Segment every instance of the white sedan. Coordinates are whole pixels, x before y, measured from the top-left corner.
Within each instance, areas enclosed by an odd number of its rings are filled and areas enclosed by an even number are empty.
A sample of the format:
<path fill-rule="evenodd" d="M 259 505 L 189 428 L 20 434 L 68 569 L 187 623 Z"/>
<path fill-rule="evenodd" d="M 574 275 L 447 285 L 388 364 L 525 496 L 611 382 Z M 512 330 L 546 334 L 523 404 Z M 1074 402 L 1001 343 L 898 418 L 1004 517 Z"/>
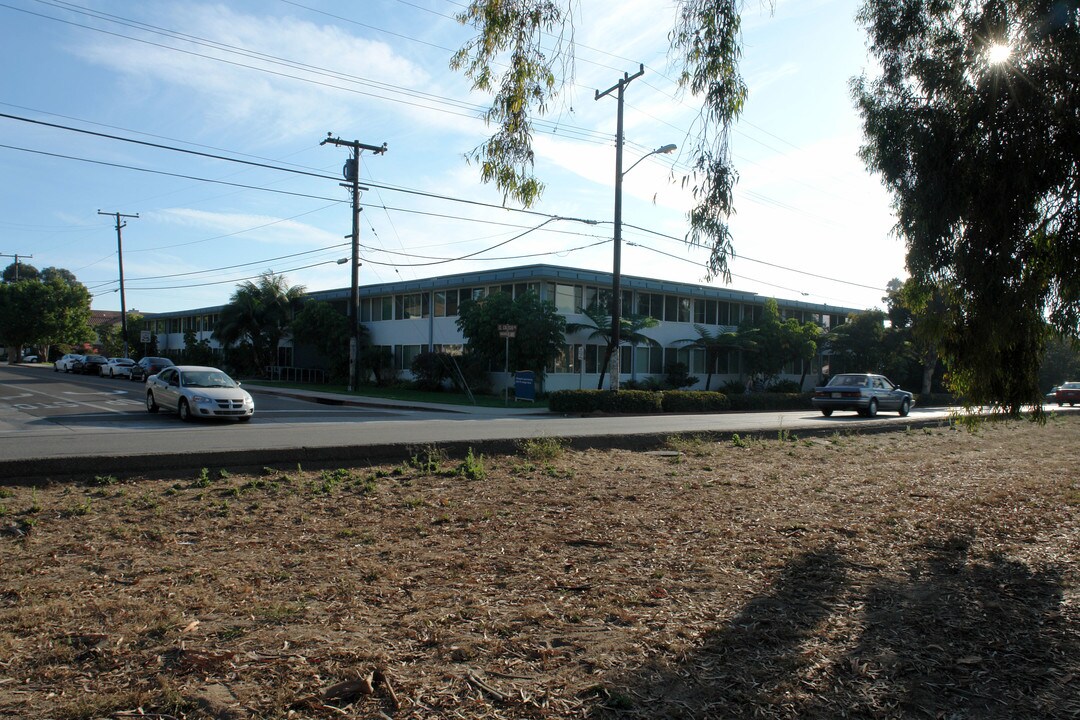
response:
<path fill-rule="evenodd" d="M 122 377 L 130 379 L 131 373 L 131 368 L 135 365 L 135 361 L 128 358 L 115 357 L 107 359 L 108 361 L 101 369 L 101 376 L 111 378 Z"/>
<path fill-rule="evenodd" d="M 197 418 L 234 418 L 242 422 L 250 421 L 254 412 L 254 403 L 250 394 L 239 387 L 239 383 L 220 370 L 209 366 L 168 366 L 146 380 L 146 410 L 154 414 L 160 409 L 176 412 L 182 421 L 191 421 Z"/>

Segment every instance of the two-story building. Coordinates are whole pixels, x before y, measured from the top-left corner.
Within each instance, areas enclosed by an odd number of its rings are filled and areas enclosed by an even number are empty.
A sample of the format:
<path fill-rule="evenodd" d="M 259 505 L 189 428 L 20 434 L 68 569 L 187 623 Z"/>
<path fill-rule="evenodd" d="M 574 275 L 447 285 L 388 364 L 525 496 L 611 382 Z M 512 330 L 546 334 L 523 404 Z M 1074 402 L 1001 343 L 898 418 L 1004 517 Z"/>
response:
<path fill-rule="evenodd" d="M 554 305 L 569 323 L 589 324 L 581 309 L 611 299 L 612 273 L 540 264 L 360 286 L 360 321 L 369 329 L 371 343 L 391 349 L 397 372 L 407 378 L 413 358 L 423 351 L 460 352 L 465 342 L 456 324 L 460 302 L 502 291 L 516 297 L 531 290 Z M 719 329 L 734 330 L 743 320 L 760 318 L 767 296 L 705 285 L 622 275 L 621 280 L 623 315 L 648 315 L 659 323 L 643 332 L 657 343 L 621 347 L 621 379 L 661 377 L 668 362 L 684 362 L 703 388 L 707 369 L 705 349 L 691 347 L 689 342 L 698 337 L 695 324 L 714 332 Z M 548 390 L 596 387 L 605 349 L 603 342 L 584 330 L 568 334 L 560 358 L 548 368 L 544 386 Z M 159 354 L 176 356 L 184 347 L 184 335 L 190 329 L 198 340 L 207 339 L 212 347 L 221 350 L 210 334 L 222 310 L 221 306 L 155 314 L 146 318 L 146 327 L 156 335 Z M 776 298 L 782 317 L 816 323 L 828 330 L 859 309 Z M 743 377 L 742 357 L 735 351 L 723 355 L 713 373 L 713 386 Z M 285 341 L 279 349 L 278 365 L 285 367 L 310 367 L 318 362 L 311 352 Z M 350 295 L 349 288 L 309 292 L 310 298 L 331 303 L 345 312 Z M 783 377 L 797 381 L 805 375 L 808 386 L 817 381 L 820 370 L 820 357 L 805 367 L 785 367 Z"/>

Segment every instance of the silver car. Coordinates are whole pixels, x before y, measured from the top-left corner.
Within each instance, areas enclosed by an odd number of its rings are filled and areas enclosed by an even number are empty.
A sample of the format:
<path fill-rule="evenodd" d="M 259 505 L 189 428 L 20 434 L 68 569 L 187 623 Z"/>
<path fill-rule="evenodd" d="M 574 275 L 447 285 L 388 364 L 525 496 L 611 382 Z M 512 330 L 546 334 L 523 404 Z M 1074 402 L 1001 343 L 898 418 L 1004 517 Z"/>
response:
<path fill-rule="evenodd" d="M 833 376 L 827 385 L 816 387 L 812 399 L 813 406 L 821 411 L 826 417 L 831 416 L 834 410 L 854 410 L 860 415 L 866 417 L 874 417 L 879 410 L 897 410 L 900 416 L 907 416 L 914 403 L 913 393 L 902 390 L 882 375 L 859 373 L 846 373 Z"/>
<path fill-rule="evenodd" d="M 197 418 L 234 418 L 242 422 L 250 421 L 254 412 L 254 403 L 250 394 L 241 388 L 239 384 L 221 370 L 212 367 L 180 365 L 167 367 L 146 379 L 146 410 L 154 414 L 160 409 L 175 411 L 182 421 L 191 421 Z"/>
<path fill-rule="evenodd" d="M 129 358 L 113 357 L 101 368 L 101 375 L 108 378 L 123 377 L 131 379 L 131 369 L 136 363 Z"/>

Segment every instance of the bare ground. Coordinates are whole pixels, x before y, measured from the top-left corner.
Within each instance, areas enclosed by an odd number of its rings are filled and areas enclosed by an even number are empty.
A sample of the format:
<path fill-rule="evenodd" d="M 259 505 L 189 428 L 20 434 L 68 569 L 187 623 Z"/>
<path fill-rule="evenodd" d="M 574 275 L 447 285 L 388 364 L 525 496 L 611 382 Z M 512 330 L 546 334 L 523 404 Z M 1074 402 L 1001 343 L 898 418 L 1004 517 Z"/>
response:
<path fill-rule="evenodd" d="M 283 467 L 243 476 L 214 467 L 191 477 L 0 487 L 0 716 L 27 718 L 946 718 L 1080 718 L 1080 474 L 1077 464 L 1080 416 L 1051 417 L 1049 424 L 989 423 L 975 433 L 949 428 L 797 439 L 784 434 L 738 440 L 672 439 L 669 453 L 569 451 L 555 441 L 533 441 L 514 456 L 450 459 L 430 448 L 400 466 L 358 467 L 322 472 Z"/>

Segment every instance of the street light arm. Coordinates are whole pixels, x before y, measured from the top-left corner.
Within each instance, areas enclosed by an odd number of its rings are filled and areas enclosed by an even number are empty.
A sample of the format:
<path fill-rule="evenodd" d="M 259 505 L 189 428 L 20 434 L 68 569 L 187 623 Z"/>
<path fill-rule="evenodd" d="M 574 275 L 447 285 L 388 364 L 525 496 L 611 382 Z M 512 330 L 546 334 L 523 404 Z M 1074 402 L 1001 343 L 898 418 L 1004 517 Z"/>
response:
<path fill-rule="evenodd" d="M 622 174 L 624 177 L 635 167 L 641 162 L 652 155 L 659 154 L 669 154 L 678 148 L 675 144 L 669 144 L 656 149 L 644 155 L 635 162 L 626 170 Z"/>

